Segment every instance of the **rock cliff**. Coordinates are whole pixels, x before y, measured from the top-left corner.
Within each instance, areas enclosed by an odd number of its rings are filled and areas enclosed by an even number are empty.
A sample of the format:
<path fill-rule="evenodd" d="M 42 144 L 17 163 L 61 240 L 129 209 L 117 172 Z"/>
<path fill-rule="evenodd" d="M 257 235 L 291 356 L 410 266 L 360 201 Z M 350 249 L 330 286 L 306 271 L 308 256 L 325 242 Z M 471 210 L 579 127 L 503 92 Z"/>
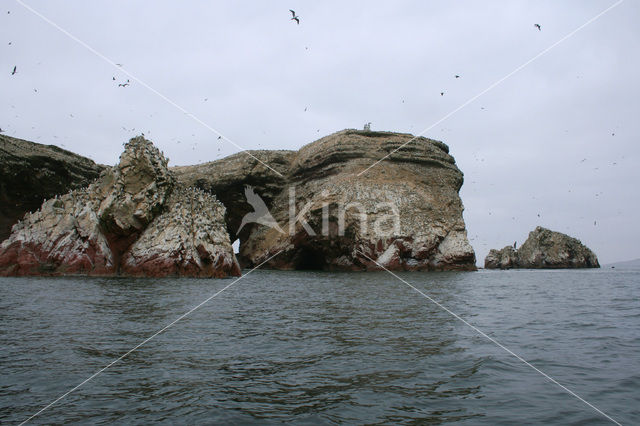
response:
<path fill-rule="evenodd" d="M 253 210 L 246 200 L 244 190 L 247 185 L 253 187 L 267 205 L 271 205 L 272 201 L 283 189 L 287 183 L 286 175 L 295 151 L 279 150 L 251 150 L 232 155 L 223 159 L 198 165 L 173 167 L 172 170 L 181 184 L 187 187 L 194 187 L 213 194 L 227 209 L 226 223 L 229 235 L 235 240 L 243 216 Z M 247 236 L 248 228 L 241 233 L 243 241 Z M 268 165 L 272 170 L 263 165 Z M 274 170 L 282 175 L 277 174 Z"/>
<path fill-rule="evenodd" d="M 88 186 L 106 167 L 95 163 L 91 160 L 52 145 L 43 145 L 3 135 L 0 135 L 0 241 L 6 239 L 11 232 L 11 227 L 28 212 L 37 210 L 44 200 L 67 192 L 71 190 Z"/>
<path fill-rule="evenodd" d="M 207 276 L 220 277 L 240 274 L 239 266 L 233 253 L 224 222 L 224 208 L 212 195 L 179 185 L 167 166 L 168 162 L 150 141 L 138 136 L 128 142 L 117 166 L 105 170 L 96 181 L 87 187 L 45 201 L 37 212 L 25 215 L 24 219 L 13 227 L 11 236 L 0 245 L 0 275 L 61 275 L 65 274 L 171 276 Z"/>
<path fill-rule="evenodd" d="M 282 173 L 280 177 L 244 153 L 208 164 L 174 169 L 178 180 L 184 184 L 215 192 L 227 208 L 227 225 L 233 240 L 239 236 L 241 260 L 248 266 L 258 265 L 279 252 L 266 266 L 279 269 L 371 270 L 380 269 L 379 264 L 393 270 L 475 270 L 475 254 L 468 241 L 462 215 L 463 207 L 458 192 L 463 182 L 463 177 L 445 143 L 401 133 L 345 130 L 320 139 L 296 151 L 251 151 L 259 158 Z M 387 154 L 391 155 L 364 173 L 359 174 Z M 244 222 L 241 232 L 235 235 Z M 412 140 L 397 151 L 393 151 Z"/>
<path fill-rule="evenodd" d="M 534 231 L 530 232 L 528 238 L 517 251 L 513 246 L 507 246 L 500 250 L 492 249 L 485 259 L 485 268 L 494 269 L 528 268 L 532 269 L 549 268 L 600 268 L 598 260 L 595 254 L 578 240 L 567 235 L 538 226 Z"/>

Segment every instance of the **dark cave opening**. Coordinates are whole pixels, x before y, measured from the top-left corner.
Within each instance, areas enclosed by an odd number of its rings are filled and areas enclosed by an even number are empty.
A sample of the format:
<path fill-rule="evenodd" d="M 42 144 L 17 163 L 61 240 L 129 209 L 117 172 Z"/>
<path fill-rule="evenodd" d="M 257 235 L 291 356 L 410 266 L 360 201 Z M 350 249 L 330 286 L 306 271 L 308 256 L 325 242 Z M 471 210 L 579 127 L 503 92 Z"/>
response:
<path fill-rule="evenodd" d="M 308 247 L 302 247 L 296 254 L 294 258 L 294 266 L 295 270 L 324 270 L 326 264 L 324 255 L 321 250 L 316 250 L 312 248 Z"/>

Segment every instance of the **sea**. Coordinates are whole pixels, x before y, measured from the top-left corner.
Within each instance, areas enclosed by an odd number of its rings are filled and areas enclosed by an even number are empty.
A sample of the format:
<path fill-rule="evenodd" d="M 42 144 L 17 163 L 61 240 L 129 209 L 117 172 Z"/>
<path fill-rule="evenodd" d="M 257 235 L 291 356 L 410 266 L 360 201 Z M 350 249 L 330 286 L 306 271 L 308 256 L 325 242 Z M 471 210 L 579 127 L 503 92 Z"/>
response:
<path fill-rule="evenodd" d="M 601 269 L 593 270 L 526 270 L 428 273 L 344 273 L 256 270 L 238 279 L 152 279 L 67 277 L 51 278 L 0 278 L 0 424 L 308 424 L 450 424 L 473 425 L 530 424 L 573 425 L 640 424 L 640 270 Z"/>

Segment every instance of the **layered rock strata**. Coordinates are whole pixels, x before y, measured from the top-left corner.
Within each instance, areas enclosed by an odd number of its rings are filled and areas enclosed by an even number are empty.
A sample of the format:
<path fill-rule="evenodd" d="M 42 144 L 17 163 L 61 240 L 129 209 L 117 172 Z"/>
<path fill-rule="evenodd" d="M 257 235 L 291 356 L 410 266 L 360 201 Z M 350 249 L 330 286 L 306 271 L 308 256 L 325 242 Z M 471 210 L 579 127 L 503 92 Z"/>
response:
<path fill-rule="evenodd" d="M 212 195 L 179 185 L 167 167 L 168 162 L 153 144 L 142 137 L 137 137 L 127 143 L 118 165 L 103 172 L 97 181 L 83 189 L 73 191 L 46 201 L 38 211 L 25 215 L 24 219 L 13 227 L 11 236 L 0 245 L 0 275 L 64 275 L 68 274 L 109 275 L 123 274 L 141 276 L 203 276 L 220 277 L 240 274 L 239 266 L 233 253 L 224 222 L 224 208 Z"/>
<path fill-rule="evenodd" d="M 597 257 L 594 252 L 584 245 L 580 241 L 565 234 L 557 232 L 538 226 L 529 235 L 524 244 L 517 250 L 511 246 L 507 246 L 500 250 L 492 249 L 485 259 L 485 269 L 500 269 L 523 268 L 536 269 L 547 268 L 551 269 L 566 268 L 600 268 Z"/>
<path fill-rule="evenodd" d="M 240 259 L 248 266 L 258 265 L 275 255 L 265 266 L 280 269 L 375 270 L 383 268 L 394 270 L 475 270 L 475 254 L 468 241 L 462 213 L 463 206 L 458 193 L 464 178 L 444 143 L 402 133 L 345 130 L 320 139 L 295 152 L 276 152 L 279 177 L 262 164 L 247 157 L 246 153 L 239 157 L 220 160 L 213 163 L 174 170 L 179 181 L 215 191 L 222 200 L 233 198 L 233 202 L 227 204 L 227 224 L 233 239 L 240 238 Z M 249 176 L 270 176 L 269 185 L 262 179 L 251 180 Z M 385 155 L 385 160 L 366 170 Z M 271 167 L 275 162 L 264 159 Z M 242 185 L 253 185 L 242 190 Z"/>

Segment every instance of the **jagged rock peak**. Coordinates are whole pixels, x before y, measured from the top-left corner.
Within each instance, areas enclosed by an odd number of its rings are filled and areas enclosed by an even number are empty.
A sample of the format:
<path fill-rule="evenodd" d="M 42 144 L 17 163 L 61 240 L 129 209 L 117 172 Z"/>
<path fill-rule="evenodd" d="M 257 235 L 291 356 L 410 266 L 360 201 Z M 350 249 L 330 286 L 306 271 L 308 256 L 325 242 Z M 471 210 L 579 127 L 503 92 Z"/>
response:
<path fill-rule="evenodd" d="M 512 246 L 507 246 L 500 250 L 492 249 L 485 259 L 485 269 L 500 269 L 523 268 L 538 269 L 547 268 L 551 269 L 566 268 L 600 268 L 597 257 L 594 252 L 584 245 L 576 238 L 538 226 L 529 235 L 524 244 L 517 250 Z"/>
<path fill-rule="evenodd" d="M 164 205 L 175 185 L 175 179 L 168 167 L 168 161 L 154 145 L 143 137 L 139 136 L 131 139 L 125 146 L 118 165 L 106 171 L 101 180 L 92 188 L 101 200 L 98 213 L 105 232 L 123 235 L 128 235 L 141 232 L 154 217 L 161 212 Z"/>
<path fill-rule="evenodd" d="M 219 277 L 239 274 L 240 270 L 225 229 L 224 208 L 212 195 L 185 188 L 178 184 L 167 166 L 169 162 L 152 143 L 138 136 L 127 143 L 118 165 L 103 172 L 97 181 L 81 191 L 73 191 L 45 202 L 40 209 L 14 226 L 12 235 L 0 245 L 0 275 L 63 275 L 68 274 L 158 276 L 196 276 Z"/>

